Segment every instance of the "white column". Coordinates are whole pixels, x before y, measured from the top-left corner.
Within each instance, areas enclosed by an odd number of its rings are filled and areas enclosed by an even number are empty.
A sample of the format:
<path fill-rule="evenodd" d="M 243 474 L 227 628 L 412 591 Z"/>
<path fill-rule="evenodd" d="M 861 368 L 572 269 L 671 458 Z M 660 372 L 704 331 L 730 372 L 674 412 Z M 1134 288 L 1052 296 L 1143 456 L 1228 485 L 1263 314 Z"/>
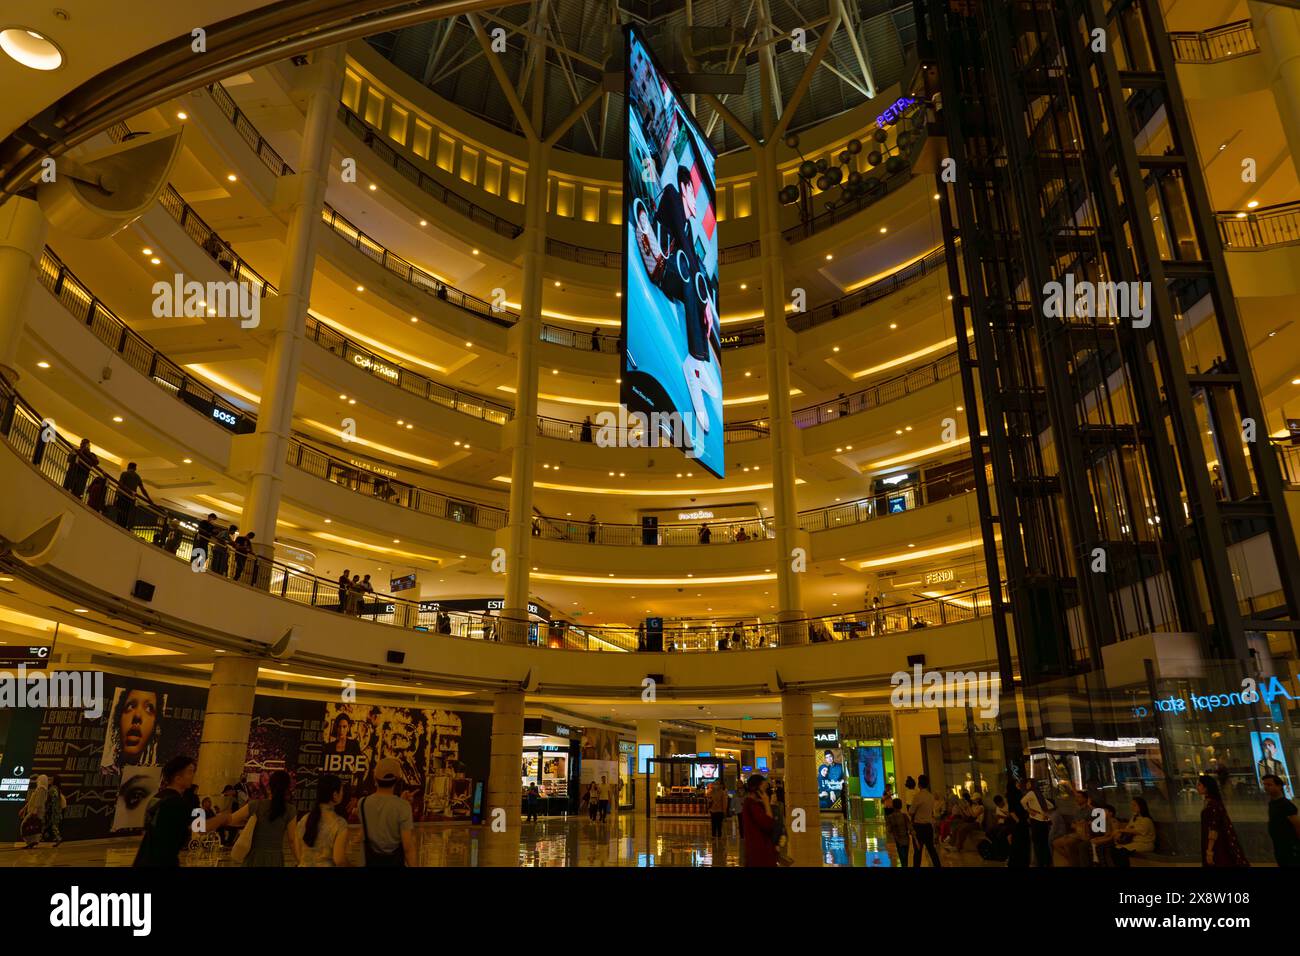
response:
<path fill-rule="evenodd" d="M 789 851 L 796 864 L 802 866 L 822 866 L 822 850 L 813 727 L 812 694 L 788 691 L 781 696 L 782 732 L 785 754 L 785 790 L 787 811 L 793 819 L 795 809 L 803 810 L 803 832 L 796 832 L 794 826 L 790 826 L 789 839 Z"/>
<path fill-rule="evenodd" d="M 38 204 L 30 199 L 14 197 L 0 205 L 0 378 L 12 383 L 18 381 L 17 351 L 25 323 L 25 306 L 28 291 L 44 248 L 47 224 Z"/>
<path fill-rule="evenodd" d="M 488 788 L 484 821 L 484 866 L 517 867 L 521 827 L 522 780 L 521 773 L 523 746 L 525 694 L 521 691 L 501 691 L 494 696 Z"/>
<path fill-rule="evenodd" d="M 1248 7 L 1255 34 L 1291 155 L 1296 162 L 1300 162 L 1300 66 L 1300 11 L 1256 0 L 1249 0 Z"/>
<path fill-rule="evenodd" d="M 257 658 L 232 654 L 217 656 L 214 662 L 199 743 L 195 781 L 200 797 L 211 796 L 218 805 L 222 789 L 241 780 L 246 758 L 259 669 Z"/>
<path fill-rule="evenodd" d="M 292 424 L 307 312 L 309 305 L 331 152 L 332 132 L 343 80 L 343 48 L 337 45 L 320 50 L 312 67 L 318 71 L 317 83 L 309 101 L 297 174 L 277 180 L 277 203 L 283 198 L 290 210 L 278 296 L 264 301 L 264 320 L 272 338 L 262 382 L 253 467 L 246 492 L 242 520 L 243 529 L 256 533 L 255 552 L 266 557 L 273 554 L 277 514 Z"/>
<path fill-rule="evenodd" d="M 789 369 L 790 351 L 785 309 L 786 294 L 782 255 L 785 244 L 781 234 L 777 194 L 781 184 L 773 144 L 755 152 L 758 169 L 758 202 L 764 314 L 764 345 L 769 396 L 768 403 L 773 491 L 773 519 L 775 524 L 778 622 L 802 621 L 804 616 L 800 571 L 796 570 L 795 548 L 803 548 L 805 561 L 807 550 L 806 536 L 800 533 L 795 492 L 795 459 L 798 454 L 798 437 L 792 421 Z M 780 628 L 780 641 L 783 645 L 808 643 L 807 625 L 796 624 Z"/>

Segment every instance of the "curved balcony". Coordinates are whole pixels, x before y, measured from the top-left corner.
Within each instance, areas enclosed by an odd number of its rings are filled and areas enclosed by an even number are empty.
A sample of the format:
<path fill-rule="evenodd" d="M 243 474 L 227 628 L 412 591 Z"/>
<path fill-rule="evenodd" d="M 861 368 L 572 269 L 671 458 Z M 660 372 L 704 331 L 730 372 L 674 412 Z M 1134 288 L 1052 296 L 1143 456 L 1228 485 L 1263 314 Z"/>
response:
<path fill-rule="evenodd" d="M 340 594 L 338 583 L 273 559 L 233 550 L 232 543 L 201 534 L 194 517 L 173 512 L 124 491 L 102 468 L 76 465 L 76 448 L 48 427 L 40 415 L 7 384 L 0 384 L 0 422 L 5 445 L 53 490 L 57 488 L 155 553 L 189 565 L 190 569 L 300 605 L 335 614 L 346 614 L 378 624 L 454 637 L 499 640 L 503 634 L 517 642 L 558 649 L 604 651 L 723 651 L 779 647 L 782 637 L 807 631 L 814 642 L 831 642 L 969 622 L 989 615 L 990 602 L 987 588 L 907 603 L 783 623 L 742 621 L 724 625 L 687 623 L 665 629 L 662 648 L 648 645 L 638 629 L 622 627 L 584 627 L 553 621 L 543 633 L 506 632 L 506 625 L 493 616 L 461 613 L 441 615 L 436 601 L 415 601 L 379 593 Z M 20 476 L 15 474 L 14 488 L 23 484 Z"/>
<path fill-rule="evenodd" d="M 1273 248 L 1300 242 L 1300 202 L 1293 201 L 1250 210 L 1222 211 L 1216 213 L 1219 233 L 1225 249 L 1233 251 Z"/>
<path fill-rule="evenodd" d="M 1214 63 L 1238 56 L 1260 52 L 1252 21 L 1248 19 L 1230 23 L 1204 31 L 1170 31 L 1169 36 L 1175 59 L 1180 62 L 1191 63 Z"/>

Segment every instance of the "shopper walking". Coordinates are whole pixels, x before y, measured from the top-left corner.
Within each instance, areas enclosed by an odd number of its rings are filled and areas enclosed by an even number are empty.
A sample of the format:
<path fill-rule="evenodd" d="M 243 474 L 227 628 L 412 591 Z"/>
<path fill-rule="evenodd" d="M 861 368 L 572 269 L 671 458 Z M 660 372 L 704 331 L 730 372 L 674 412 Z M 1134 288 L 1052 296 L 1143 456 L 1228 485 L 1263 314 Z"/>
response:
<path fill-rule="evenodd" d="M 45 816 L 48 806 L 48 778 L 43 774 L 36 778 L 34 787 L 30 790 L 26 801 L 19 812 L 20 822 L 20 833 L 28 849 L 36 848 L 41 841 L 45 828 Z"/>
<path fill-rule="evenodd" d="M 1273 845 L 1275 861 L 1279 867 L 1300 867 L 1300 821 L 1295 804 L 1287 799 L 1283 779 L 1275 774 L 1267 774 L 1262 779 L 1263 788 L 1270 798 L 1268 806 L 1268 832 Z"/>
<path fill-rule="evenodd" d="M 401 765 L 396 758 L 386 757 L 376 763 L 374 773 L 376 792 L 362 799 L 358 807 L 363 829 L 363 850 L 366 867 L 415 867 L 416 858 L 411 804 L 396 794 L 396 789 L 401 778 Z"/>
<path fill-rule="evenodd" d="M 933 867 L 941 867 L 940 857 L 935 846 L 934 828 L 936 799 L 929 789 L 928 775 L 922 774 L 916 780 L 916 790 L 912 800 L 911 813 L 915 839 L 913 866 L 919 868 L 922 860 L 922 849 L 927 850 Z"/>
<path fill-rule="evenodd" d="M 891 805 L 893 810 L 888 813 L 885 819 L 886 832 L 896 848 L 900 867 L 907 868 L 909 852 L 914 842 L 915 836 L 912 819 L 904 809 L 903 802 L 900 798 L 894 798 Z"/>
<path fill-rule="evenodd" d="M 301 851 L 299 858 L 299 867 L 342 867 L 348 865 L 347 858 L 348 827 L 347 821 L 335 811 L 344 796 L 344 787 L 340 778 L 330 773 L 319 777 L 315 804 L 311 811 L 297 823 L 297 838 Z"/>
<path fill-rule="evenodd" d="M 1055 807 L 1054 802 L 1042 794 L 1038 780 L 1029 779 L 1027 789 L 1021 799 L 1021 805 L 1028 816 L 1030 835 L 1035 865 L 1039 867 L 1048 867 L 1052 865 L 1052 851 L 1049 837 L 1052 829 L 1051 814 Z"/>
<path fill-rule="evenodd" d="M 1203 775 L 1198 778 L 1197 790 L 1205 800 L 1201 815 L 1201 833 L 1202 865 L 1208 867 L 1241 867 L 1250 866 L 1240 846 L 1234 827 L 1223 803 L 1218 781 L 1213 776 Z"/>
<path fill-rule="evenodd" d="M 67 467 L 63 484 L 64 489 L 80 498 L 85 491 L 87 482 L 92 469 L 96 468 L 99 464 L 99 457 L 92 452 L 89 438 L 83 438 L 77 449 L 70 451 L 67 460 Z"/>
<path fill-rule="evenodd" d="M 748 778 L 746 785 L 746 794 L 741 813 L 741 825 L 745 852 L 744 863 L 745 867 L 776 867 L 778 862 L 774 838 L 775 822 L 772 816 L 768 780 L 761 775 L 755 774 Z"/>
<path fill-rule="evenodd" d="M 709 807 L 711 826 L 711 835 L 715 840 L 723 838 L 723 823 L 727 813 L 729 798 L 727 791 L 720 780 L 714 780 L 709 789 Z"/>
<path fill-rule="evenodd" d="M 607 776 L 602 775 L 600 782 L 596 785 L 596 793 L 598 804 L 598 814 L 599 822 L 604 823 L 608 816 L 610 807 L 611 795 L 611 788 L 608 782 Z"/>
<path fill-rule="evenodd" d="M 194 810 L 199 809 L 199 801 L 192 788 L 197 765 L 193 757 L 182 754 L 171 758 L 163 767 L 161 777 L 162 786 L 158 795 L 146 810 L 142 839 L 133 863 L 134 867 L 180 867 L 179 854 L 187 846 L 192 834 L 191 827 Z M 229 825 L 232 816 L 228 813 L 219 813 L 206 823 L 211 830 Z"/>
<path fill-rule="evenodd" d="M 55 775 L 50 778 L 44 820 L 43 839 L 53 843 L 56 848 L 62 843 L 61 827 L 64 811 L 67 806 L 67 798 L 62 794 L 59 776 Z"/>
<path fill-rule="evenodd" d="M 247 823 L 253 827 L 251 847 L 243 862 L 244 867 L 284 867 L 285 863 L 283 849 L 287 832 L 296 866 L 301 862 L 302 853 L 297 840 L 296 811 L 289 803 L 291 777 L 286 771 L 278 770 L 270 775 L 269 785 L 270 797 L 252 800 L 232 816 L 232 825 L 239 826 Z"/>

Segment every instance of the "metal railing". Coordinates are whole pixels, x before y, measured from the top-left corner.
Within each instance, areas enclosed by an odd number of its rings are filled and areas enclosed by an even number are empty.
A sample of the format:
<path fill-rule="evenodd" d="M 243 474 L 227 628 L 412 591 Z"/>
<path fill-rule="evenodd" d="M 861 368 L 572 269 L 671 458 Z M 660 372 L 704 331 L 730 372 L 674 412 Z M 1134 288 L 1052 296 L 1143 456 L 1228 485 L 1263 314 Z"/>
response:
<path fill-rule="evenodd" d="M 1201 32 L 1183 31 L 1170 32 L 1169 36 L 1176 61 L 1194 63 L 1212 63 L 1233 57 L 1260 52 L 1252 22 L 1248 19 L 1231 23 Z"/>
<path fill-rule="evenodd" d="M 1250 210 L 1232 211 L 1219 211 L 1216 215 L 1221 240 L 1225 248 L 1237 250 L 1270 248 L 1300 242 L 1300 202 L 1293 201 Z"/>
<path fill-rule="evenodd" d="M 1276 452 L 1284 481 L 1292 487 L 1300 487 L 1300 445 L 1275 440 L 1272 445 Z"/>
<path fill-rule="evenodd" d="M 966 461 L 967 469 L 927 477 L 920 482 L 900 489 L 799 513 L 799 528 L 810 533 L 831 530 L 907 512 L 973 491 L 976 486 L 973 470 L 969 468 L 970 462 Z"/>
<path fill-rule="evenodd" d="M 538 416 L 538 434 L 548 438 L 607 446 L 602 437 L 608 434 L 599 422 L 577 422 L 543 416 Z M 724 442 L 729 444 L 763 439 L 770 436 L 770 427 L 766 418 L 724 424 Z M 619 426 L 614 428 L 617 438 L 617 447 L 669 447 L 668 442 L 656 441 L 657 437 L 648 428 L 643 429 L 635 424 L 627 427 Z"/>
<path fill-rule="evenodd" d="M 105 306 L 68 268 L 48 246 L 43 252 L 37 270 L 38 280 L 67 310 L 89 328 L 96 338 L 111 349 L 128 365 L 180 400 L 184 401 L 206 418 L 216 421 L 236 434 L 246 434 L 255 430 L 255 417 L 219 395 L 154 348 Z"/>
<path fill-rule="evenodd" d="M 893 402 L 957 374 L 960 369 L 958 354 L 954 351 L 946 354 L 934 361 L 862 390 L 814 405 L 794 410 L 792 414 L 794 425 L 801 429 L 823 424 Z"/>
<path fill-rule="evenodd" d="M 469 639 L 507 640 L 550 648 L 591 651 L 665 650 L 674 652 L 739 650 L 778 646 L 782 638 L 807 632 L 813 642 L 883 635 L 916 628 L 960 623 L 988 616 L 990 605 L 987 587 L 895 605 L 781 623 L 744 620 L 729 624 L 686 622 L 663 629 L 662 644 L 648 641 L 643 629 L 580 626 L 561 621 L 518 625 L 489 614 L 441 611 L 437 601 L 416 601 L 362 589 L 360 585 L 323 578 L 294 566 L 253 553 L 247 541 L 239 543 L 196 517 L 154 504 L 143 487 L 139 494 L 124 488 L 95 463 L 85 458 L 5 382 L 0 381 L 0 435 L 8 447 L 46 479 L 139 541 L 156 547 L 197 570 L 317 610 L 350 615 L 378 624 Z"/>
<path fill-rule="evenodd" d="M 889 296 L 937 271 L 942 272 L 946 261 L 945 250 L 940 246 L 923 257 L 868 285 L 846 296 L 803 313 L 792 314 L 787 321 L 792 330 L 799 332 L 849 314 L 871 303 Z"/>

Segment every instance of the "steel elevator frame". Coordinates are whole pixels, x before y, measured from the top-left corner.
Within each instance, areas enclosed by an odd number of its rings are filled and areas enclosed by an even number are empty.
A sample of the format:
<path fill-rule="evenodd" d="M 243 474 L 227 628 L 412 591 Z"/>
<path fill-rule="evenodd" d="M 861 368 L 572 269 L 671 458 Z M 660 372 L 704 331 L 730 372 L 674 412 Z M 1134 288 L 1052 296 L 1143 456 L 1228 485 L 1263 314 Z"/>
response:
<path fill-rule="evenodd" d="M 999 594 L 992 595 L 1004 687 L 1016 662 L 1024 686 L 1101 670 L 1102 647 L 1153 630 L 1194 632 L 1207 659 L 1249 661 L 1248 633 L 1296 630 L 1300 599 L 1300 556 L 1284 505 L 1281 473 L 1252 371 L 1158 0 L 914 0 L 926 84 L 957 180 L 939 187 L 954 316 L 989 577 L 1005 579 L 1019 660 L 1013 662 Z M 1068 278 L 1095 283 L 1150 283 L 1147 328 L 1122 315 L 1048 316 L 1043 305 L 1047 284 Z M 1228 546 L 1266 534 L 1280 584 L 1280 596 L 1265 608 L 1242 607 Z M 1216 344 L 1214 362 L 1184 354 L 1208 333 Z M 1241 449 L 1242 422 L 1255 421 L 1258 440 Z M 1003 732 L 1009 760 L 1016 758 L 1015 728 Z M 1098 552 L 1107 560 L 1104 574 L 1091 570 Z M 1211 481 L 1211 455 L 1218 459 L 1221 476 Z M 994 535 L 1001 534 L 1001 567 Z"/>

